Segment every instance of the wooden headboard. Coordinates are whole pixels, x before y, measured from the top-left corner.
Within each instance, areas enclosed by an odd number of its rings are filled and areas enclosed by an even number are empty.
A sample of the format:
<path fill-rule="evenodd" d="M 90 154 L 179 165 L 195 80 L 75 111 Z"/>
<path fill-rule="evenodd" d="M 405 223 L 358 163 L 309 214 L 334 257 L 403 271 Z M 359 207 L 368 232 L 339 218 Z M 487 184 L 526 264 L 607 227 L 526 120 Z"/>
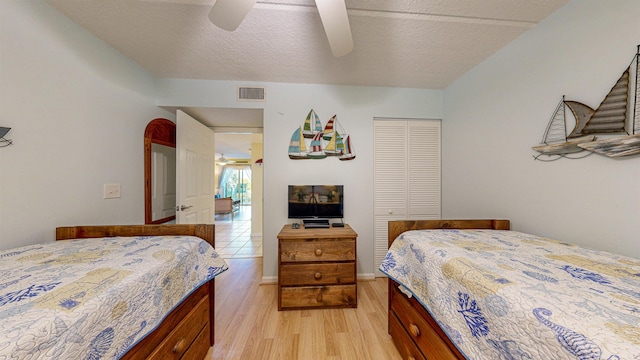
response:
<path fill-rule="evenodd" d="M 480 219 L 470 219 L 468 220 L 407 220 L 389 221 L 388 226 L 388 246 L 390 246 L 397 237 L 405 231 L 427 229 L 482 229 L 505 230 L 510 230 L 510 220 Z"/>
<path fill-rule="evenodd" d="M 196 236 L 203 239 L 215 247 L 215 229 L 213 224 L 172 224 L 170 225 L 114 225 L 92 226 L 82 226 L 60 227 L 56 228 L 56 240 L 62 240 L 80 238 L 89 238 L 119 236 L 150 236 L 173 235 Z"/>

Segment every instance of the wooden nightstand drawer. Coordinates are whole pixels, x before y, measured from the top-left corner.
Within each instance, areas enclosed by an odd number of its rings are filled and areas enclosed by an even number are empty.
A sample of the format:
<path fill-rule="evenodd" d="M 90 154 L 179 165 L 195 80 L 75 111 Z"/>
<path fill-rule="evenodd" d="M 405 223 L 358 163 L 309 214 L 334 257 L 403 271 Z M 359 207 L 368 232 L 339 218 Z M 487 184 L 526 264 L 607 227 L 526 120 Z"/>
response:
<path fill-rule="evenodd" d="M 355 260 L 355 239 L 337 239 L 335 240 L 317 240 L 295 241 L 280 241 L 280 262 L 301 262 L 334 261 L 346 261 Z"/>
<path fill-rule="evenodd" d="M 356 284 L 350 285 L 313 286 L 297 287 L 281 287 L 281 303 L 283 308 L 302 308 L 325 307 L 356 307 L 357 303 L 356 298 Z"/>
<path fill-rule="evenodd" d="M 280 283 L 282 286 L 291 285 L 343 284 L 348 283 L 353 283 L 356 281 L 355 276 L 355 262 L 347 263 L 329 263 L 307 264 L 282 264 L 280 268 Z"/>

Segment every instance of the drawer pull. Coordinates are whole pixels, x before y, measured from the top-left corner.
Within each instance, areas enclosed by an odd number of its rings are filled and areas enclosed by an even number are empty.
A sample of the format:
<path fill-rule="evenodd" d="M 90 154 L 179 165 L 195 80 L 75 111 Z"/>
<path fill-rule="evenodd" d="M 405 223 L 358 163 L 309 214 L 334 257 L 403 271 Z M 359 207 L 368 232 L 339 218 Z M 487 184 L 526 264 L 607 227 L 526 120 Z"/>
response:
<path fill-rule="evenodd" d="M 316 280 L 320 280 L 322 278 L 322 274 L 320 272 L 316 272 L 314 275 L 314 277 Z"/>
<path fill-rule="evenodd" d="M 412 323 L 410 324 L 408 329 L 410 334 L 414 336 L 414 337 L 418 337 L 420 334 L 420 330 L 418 326 Z"/>
<path fill-rule="evenodd" d="M 176 343 L 172 349 L 172 352 L 177 354 L 181 353 L 185 350 L 184 347 L 184 346 L 186 342 L 184 338 L 182 338 Z"/>
<path fill-rule="evenodd" d="M 317 256 L 321 256 L 323 252 L 322 251 L 321 249 L 316 249 L 315 251 L 315 255 Z"/>

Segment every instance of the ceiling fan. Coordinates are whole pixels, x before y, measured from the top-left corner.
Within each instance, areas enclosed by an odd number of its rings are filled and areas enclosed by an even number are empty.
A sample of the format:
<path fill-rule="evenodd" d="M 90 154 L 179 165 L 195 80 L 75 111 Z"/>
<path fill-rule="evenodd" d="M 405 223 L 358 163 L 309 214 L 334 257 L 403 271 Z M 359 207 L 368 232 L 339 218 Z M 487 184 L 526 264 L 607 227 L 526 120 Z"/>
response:
<path fill-rule="evenodd" d="M 344 0 L 315 0 L 316 5 L 332 52 L 335 57 L 340 57 L 345 55 L 352 51 L 354 46 L 346 7 Z M 213 5 L 209 15 L 210 21 L 217 26 L 225 30 L 234 31 L 240 24 L 257 1 L 258 0 L 216 0 Z"/>
<path fill-rule="evenodd" d="M 233 160 L 230 160 L 226 158 L 225 158 L 223 153 L 221 153 L 219 158 L 216 160 L 216 164 L 221 165 L 232 164 L 236 161 Z"/>

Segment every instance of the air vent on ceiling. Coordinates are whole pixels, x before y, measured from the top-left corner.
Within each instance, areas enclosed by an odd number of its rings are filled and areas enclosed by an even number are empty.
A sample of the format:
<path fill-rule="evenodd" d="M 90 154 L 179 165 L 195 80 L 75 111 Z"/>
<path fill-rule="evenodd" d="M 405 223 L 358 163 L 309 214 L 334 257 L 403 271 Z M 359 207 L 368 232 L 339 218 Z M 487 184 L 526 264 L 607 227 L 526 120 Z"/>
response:
<path fill-rule="evenodd" d="M 238 101 L 265 101 L 265 87 L 244 87 L 240 86 L 238 89 Z"/>

